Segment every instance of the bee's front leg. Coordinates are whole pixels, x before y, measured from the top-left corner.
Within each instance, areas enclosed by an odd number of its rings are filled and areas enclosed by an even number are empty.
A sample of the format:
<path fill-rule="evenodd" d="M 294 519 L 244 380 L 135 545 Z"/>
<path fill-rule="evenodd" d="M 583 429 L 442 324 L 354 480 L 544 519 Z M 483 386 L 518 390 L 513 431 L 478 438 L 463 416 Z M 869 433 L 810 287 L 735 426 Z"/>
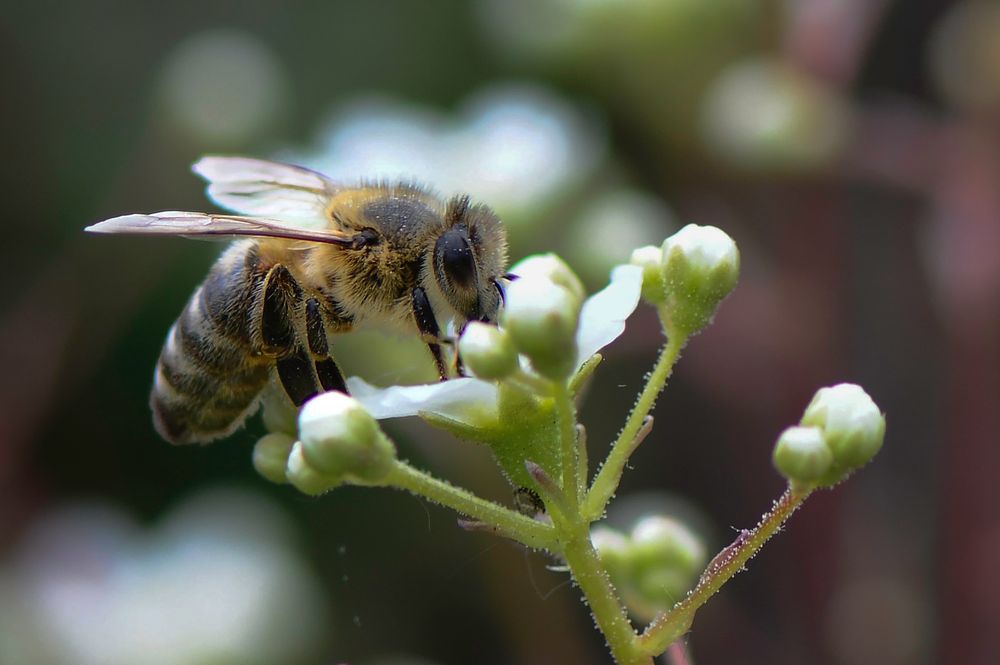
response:
<path fill-rule="evenodd" d="M 412 293 L 412 307 L 415 321 L 422 338 L 428 343 L 428 347 L 433 357 L 441 380 L 447 380 L 449 376 L 440 343 L 440 330 L 432 308 L 425 291 L 422 287 L 416 287 Z"/>

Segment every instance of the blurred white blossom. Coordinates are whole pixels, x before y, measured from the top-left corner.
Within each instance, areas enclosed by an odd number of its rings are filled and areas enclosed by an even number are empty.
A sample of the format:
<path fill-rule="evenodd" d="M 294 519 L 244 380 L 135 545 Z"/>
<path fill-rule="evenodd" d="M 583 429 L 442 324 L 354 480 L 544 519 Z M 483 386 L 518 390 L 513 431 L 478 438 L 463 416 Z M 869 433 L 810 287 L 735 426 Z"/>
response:
<path fill-rule="evenodd" d="M 455 115 L 381 96 L 359 98 L 341 108 L 330 120 L 315 151 L 280 157 L 312 167 L 343 182 L 357 182 L 359 177 L 414 180 L 430 185 L 446 195 L 464 192 L 496 208 L 503 215 L 535 209 L 580 182 L 598 166 L 606 150 L 604 130 L 591 117 L 544 88 L 524 84 L 512 83 L 492 85 L 470 96 Z"/>
<path fill-rule="evenodd" d="M 776 60 L 750 59 L 731 66 L 717 78 L 705 101 L 702 130 L 708 150 L 723 163 L 739 169 L 768 172 L 794 172 L 815 170 L 828 166 L 841 151 L 848 135 L 850 118 L 846 102 L 821 82 Z"/>
<path fill-rule="evenodd" d="M 178 43 L 167 55 L 159 83 L 162 100 L 160 107 L 166 114 L 166 120 L 175 128 L 202 146 L 226 146 L 243 144 L 254 138 L 276 120 L 284 109 L 288 85 L 286 74 L 276 54 L 261 40 L 249 32 L 235 29 L 218 29 L 198 33 Z"/>
<path fill-rule="evenodd" d="M 673 213 L 662 199 L 637 189 L 615 188 L 598 194 L 587 203 L 575 220 L 567 251 L 574 265 L 590 279 L 599 276 L 603 277 L 615 265 L 628 262 L 632 248 L 650 244 L 660 244 L 663 238 L 677 229 L 678 225 Z"/>
<path fill-rule="evenodd" d="M 187 500 L 153 531 L 146 531 L 121 512 L 108 506 L 81 505 L 65 508 L 38 523 L 24 538 L 0 573 L 8 581 L 0 598 L 0 632 L 7 643 L 0 651 L 0 656 L 15 654 L 19 665 L 198 665 L 211 662 L 270 665 L 316 657 L 324 641 L 328 614 L 318 583 L 291 545 L 294 540 L 287 518 L 263 499 L 234 491 L 216 491 Z"/>

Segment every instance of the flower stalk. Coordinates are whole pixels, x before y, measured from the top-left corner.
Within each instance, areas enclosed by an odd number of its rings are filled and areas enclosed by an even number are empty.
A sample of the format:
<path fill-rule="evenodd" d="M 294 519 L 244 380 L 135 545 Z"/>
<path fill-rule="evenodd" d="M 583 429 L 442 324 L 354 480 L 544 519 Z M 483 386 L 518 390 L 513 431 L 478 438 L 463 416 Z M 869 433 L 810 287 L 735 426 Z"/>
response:
<path fill-rule="evenodd" d="M 623 428 L 611 448 L 609 454 L 593 482 L 584 503 L 583 512 L 592 520 L 597 520 L 603 515 L 607 505 L 617 489 L 629 458 L 648 433 L 648 428 L 643 432 L 649 414 L 655 405 L 656 399 L 664 388 L 687 340 L 682 334 L 676 334 L 669 337 L 666 344 L 662 349 L 653 371 L 649 375 L 645 385 Z"/>
<path fill-rule="evenodd" d="M 737 539 L 714 557 L 703 572 L 695 589 L 671 610 L 655 619 L 639 638 L 642 651 L 650 655 L 657 655 L 663 652 L 690 628 L 696 612 L 727 582 L 744 568 L 746 564 L 785 523 L 812 492 L 808 491 L 798 492 L 789 487 L 753 530 L 741 532 Z"/>

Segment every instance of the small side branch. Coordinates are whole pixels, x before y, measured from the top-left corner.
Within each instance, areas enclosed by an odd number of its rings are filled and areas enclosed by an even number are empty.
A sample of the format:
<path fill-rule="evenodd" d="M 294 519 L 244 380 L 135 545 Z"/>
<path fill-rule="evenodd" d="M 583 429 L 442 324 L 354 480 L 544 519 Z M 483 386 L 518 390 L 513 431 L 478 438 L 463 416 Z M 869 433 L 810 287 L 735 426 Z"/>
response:
<path fill-rule="evenodd" d="M 556 551 L 557 542 L 553 528 L 549 525 L 532 519 L 493 502 L 482 499 L 470 492 L 433 477 L 403 462 L 398 461 L 384 485 L 405 489 L 473 519 L 467 524 L 477 524 L 507 538 L 517 541 L 529 547 Z"/>
<path fill-rule="evenodd" d="M 596 477 L 587 495 L 583 512 L 589 519 L 596 520 L 603 514 L 608 502 L 618 488 L 625 465 L 638 444 L 637 439 L 641 429 L 647 424 L 647 417 L 655 404 L 657 397 L 663 389 L 687 340 L 686 336 L 679 334 L 669 336 L 668 342 L 662 349 L 660 356 L 622 430 L 612 447 L 607 458 Z"/>
<path fill-rule="evenodd" d="M 728 581 L 744 568 L 746 564 L 781 527 L 809 495 L 811 491 L 797 492 L 789 487 L 753 530 L 741 532 L 734 542 L 722 550 L 707 566 L 694 590 L 670 611 L 657 617 L 639 638 L 642 651 L 651 655 L 662 653 L 688 630 L 698 609 Z"/>

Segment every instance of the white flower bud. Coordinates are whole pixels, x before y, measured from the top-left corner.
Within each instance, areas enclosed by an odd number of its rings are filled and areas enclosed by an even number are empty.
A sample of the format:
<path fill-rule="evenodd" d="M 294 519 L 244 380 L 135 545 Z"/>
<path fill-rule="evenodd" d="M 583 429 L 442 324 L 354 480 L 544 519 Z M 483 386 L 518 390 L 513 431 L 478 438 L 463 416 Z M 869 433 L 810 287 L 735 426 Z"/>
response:
<path fill-rule="evenodd" d="M 882 446 L 885 430 L 885 417 L 868 394 L 857 384 L 843 383 L 818 391 L 804 413 L 801 424 L 820 428 L 836 465 L 847 470 L 855 469 L 869 462 Z"/>
<path fill-rule="evenodd" d="M 697 333 L 709 323 L 719 304 L 734 288 L 738 278 L 740 262 L 739 250 L 732 238 L 716 227 L 689 224 L 667 239 L 662 246 L 665 293 L 670 322 L 676 331 L 686 335 Z"/>
<path fill-rule="evenodd" d="M 773 453 L 773 462 L 781 474 L 792 483 L 809 485 L 818 481 L 825 476 L 832 466 L 833 456 L 826 444 L 822 430 L 817 427 L 805 427 L 799 426 L 786 429 L 778 438 Z"/>
<path fill-rule="evenodd" d="M 510 335 L 519 351 L 528 356 L 534 369 L 540 374 L 552 380 L 561 380 L 570 375 L 575 368 L 577 354 L 576 333 L 582 302 L 566 288 L 544 278 L 522 278 L 513 282 L 507 289 L 505 305 L 501 315 L 501 323 Z"/>
<path fill-rule="evenodd" d="M 396 448 L 381 431 L 376 421 L 358 401 L 341 392 L 332 391 L 315 396 L 303 406 L 299 419 L 299 431 L 303 454 L 309 465 L 317 471 L 327 476 L 345 478 L 355 482 L 376 483 L 385 478 L 396 460 Z"/>
<path fill-rule="evenodd" d="M 666 298 L 663 271 L 663 253 L 661 247 L 650 245 L 633 250 L 630 260 L 630 264 L 640 267 L 643 271 L 642 282 L 642 298 L 654 306 L 662 304 Z"/>
<path fill-rule="evenodd" d="M 471 322 L 466 327 L 459 341 L 459 350 L 462 360 L 475 376 L 487 380 L 500 380 L 512 374 L 518 368 L 518 355 L 513 341 L 507 332 L 494 326 L 478 322 Z"/>
<path fill-rule="evenodd" d="M 565 288 L 581 302 L 586 298 L 586 290 L 581 280 L 562 258 L 553 253 L 531 255 L 512 266 L 511 273 L 525 279 L 532 279 L 543 278 Z"/>
<path fill-rule="evenodd" d="M 271 482 L 282 484 L 287 482 L 286 473 L 287 461 L 294 442 L 293 437 L 281 432 L 274 432 L 261 437 L 255 445 L 252 457 L 253 464 L 258 473 Z"/>
<path fill-rule="evenodd" d="M 303 446 L 301 442 L 295 441 L 288 457 L 285 473 L 288 482 L 298 490 L 310 496 L 318 496 L 342 484 L 343 478 L 320 473 L 309 464 L 303 453 Z"/>

